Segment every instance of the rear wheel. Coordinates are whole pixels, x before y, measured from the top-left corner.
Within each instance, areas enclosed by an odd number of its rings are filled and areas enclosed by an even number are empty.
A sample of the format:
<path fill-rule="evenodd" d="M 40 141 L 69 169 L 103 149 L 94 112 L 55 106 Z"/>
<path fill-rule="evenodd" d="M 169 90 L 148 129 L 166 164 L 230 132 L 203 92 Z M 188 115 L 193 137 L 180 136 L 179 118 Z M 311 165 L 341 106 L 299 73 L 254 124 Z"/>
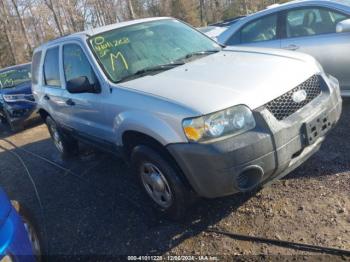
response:
<path fill-rule="evenodd" d="M 77 154 L 78 152 L 78 143 L 76 140 L 69 136 L 63 133 L 59 128 L 54 120 L 49 116 L 46 119 L 46 123 L 50 134 L 55 146 L 60 153 L 63 157 L 70 157 Z"/>
<path fill-rule="evenodd" d="M 131 163 L 134 170 L 144 191 L 150 200 L 153 206 L 157 211 L 171 219 L 178 220 L 183 218 L 189 203 L 190 203 L 191 193 L 187 185 L 182 180 L 181 175 L 172 162 L 165 158 L 157 151 L 147 146 L 139 145 L 132 150 L 131 157 Z"/>

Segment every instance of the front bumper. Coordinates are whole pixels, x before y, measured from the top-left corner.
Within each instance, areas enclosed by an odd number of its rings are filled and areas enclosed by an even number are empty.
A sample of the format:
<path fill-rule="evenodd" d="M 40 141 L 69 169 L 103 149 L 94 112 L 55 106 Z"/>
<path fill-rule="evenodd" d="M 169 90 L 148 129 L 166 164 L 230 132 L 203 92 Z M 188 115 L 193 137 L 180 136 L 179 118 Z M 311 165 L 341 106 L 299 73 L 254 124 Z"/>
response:
<path fill-rule="evenodd" d="M 189 182 L 198 195 L 208 198 L 212 198 L 229 195 L 238 192 L 250 190 L 252 188 L 242 188 L 239 183 L 248 170 L 253 170 L 260 173 L 259 184 L 265 184 L 285 176 L 304 162 L 319 149 L 327 133 L 333 128 L 340 118 L 342 107 L 342 101 L 340 95 L 339 87 L 331 88 L 326 87 L 322 94 L 301 109 L 284 120 L 279 121 L 264 107 L 254 110 L 254 114 L 257 124 L 255 129 L 240 135 L 216 142 L 205 144 L 189 143 L 168 145 L 167 148 L 183 171 Z M 326 119 L 326 126 L 322 131 L 322 126 L 313 133 L 305 131 L 308 127 L 322 121 Z"/>
<path fill-rule="evenodd" d="M 13 126 L 17 126 L 22 124 L 26 121 L 37 117 L 39 116 L 37 112 L 36 111 L 36 107 L 34 103 L 28 103 L 24 102 L 16 103 L 9 103 L 3 102 L 3 103 L 0 107 L 0 116 L 6 119 Z"/>

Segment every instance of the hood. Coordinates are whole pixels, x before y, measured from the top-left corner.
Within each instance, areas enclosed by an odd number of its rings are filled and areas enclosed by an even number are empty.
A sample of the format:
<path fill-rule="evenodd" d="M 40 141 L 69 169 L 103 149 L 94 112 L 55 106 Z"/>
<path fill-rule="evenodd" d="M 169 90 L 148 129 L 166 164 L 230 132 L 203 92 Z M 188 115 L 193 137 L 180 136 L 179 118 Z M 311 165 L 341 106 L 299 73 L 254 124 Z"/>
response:
<path fill-rule="evenodd" d="M 4 191 L 0 188 L 0 228 L 6 220 L 11 210 L 11 204 L 8 199 Z"/>
<path fill-rule="evenodd" d="M 230 48 L 215 54 L 204 57 L 167 71 L 152 76 L 148 76 L 122 83 L 123 87 L 130 88 L 141 92 L 145 92 L 155 96 L 162 97 L 175 103 L 183 105 L 196 111 L 200 114 L 207 114 L 236 105 L 241 104 L 247 105 L 250 109 L 255 109 L 284 94 L 297 86 L 321 70 L 315 60 L 309 56 L 287 51 L 279 50 L 256 48 L 244 48 Z"/>
<path fill-rule="evenodd" d="M 31 85 L 31 81 L 26 81 L 14 87 L 10 88 L 5 88 L 0 90 L 1 93 L 4 94 L 10 95 L 15 94 L 32 94 Z"/>

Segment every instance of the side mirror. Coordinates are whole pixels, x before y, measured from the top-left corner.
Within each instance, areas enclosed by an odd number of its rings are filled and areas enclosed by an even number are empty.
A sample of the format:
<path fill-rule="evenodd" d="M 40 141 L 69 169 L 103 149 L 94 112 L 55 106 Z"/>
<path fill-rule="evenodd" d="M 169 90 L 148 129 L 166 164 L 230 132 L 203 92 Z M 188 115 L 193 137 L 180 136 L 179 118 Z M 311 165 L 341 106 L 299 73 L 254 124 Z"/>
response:
<path fill-rule="evenodd" d="M 339 33 L 350 32 L 350 19 L 346 19 L 348 20 L 344 20 L 338 23 L 336 27 L 336 32 Z"/>
<path fill-rule="evenodd" d="M 100 87 L 97 81 L 95 84 L 91 84 L 86 76 L 81 76 L 76 78 L 75 78 L 68 81 L 66 85 L 67 91 L 71 93 L 99 93 L 100 91 Z"/>

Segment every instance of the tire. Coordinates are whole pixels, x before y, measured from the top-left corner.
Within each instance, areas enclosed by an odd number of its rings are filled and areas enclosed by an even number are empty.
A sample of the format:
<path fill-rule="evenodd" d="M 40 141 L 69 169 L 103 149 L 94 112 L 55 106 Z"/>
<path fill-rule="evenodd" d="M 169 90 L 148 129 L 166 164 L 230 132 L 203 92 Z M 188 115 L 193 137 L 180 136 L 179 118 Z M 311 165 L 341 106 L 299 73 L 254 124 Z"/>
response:
<path fill-rule="evenodd" d="M 140 145 L 133 148 L 131 155 L 131 163 L 133 170 L 137 177 L 141 186 L 151 202 L 153 207 L 162 215 L 165 215 L 168 219 L 177 220 L 182 220 L 185 214 L 192 195 L 187 185 L 182 180 L 179 171 L 174 167 L 175 165 L 165 158 L 157 151 L 148 146 Z"/>
<path fill-rule="evenodd" d="M 34 257 L 35 255 L 36 261 L 42 262 L 43 260 L 42 258 L 45 253 L 44 250 L 44 243 L 41 232 L 39 229 L 35 220 L 31 214 L 23 205 L 19 204 L 19 202 L 15 201 L 11 201 L 11 203 L 14 208 L 17 212 L 21 218 L 28 235 L 30 241 L 32 246 Z"/>
<path fill-rule="evenodd" d="M 48 116 L 45 121 L 52 139 L 56 148 L 60 153 L 63 158 L 70 158 L 77 154 L 79 150 L 78 144 L 77 140 L 62 132 L 54 120 L 49 116 Z"/>
<path fill-rule="evenodd" d="M 15 125 L 14 123 L 10 121 L 10 117 L 7 111 L 5 109 L 5 120 L 8 124 L 9 125 L 12 132 L 14 132 L 14 133 L 19 131 L 23 129 L 23 126 L 19 124 Z"/>
<path fill-rule="evenodd" d="M 6 124 L 7 122 L 6 118 L 1 116 L 0 117 L 0 123 L 2 124 Z"/>

